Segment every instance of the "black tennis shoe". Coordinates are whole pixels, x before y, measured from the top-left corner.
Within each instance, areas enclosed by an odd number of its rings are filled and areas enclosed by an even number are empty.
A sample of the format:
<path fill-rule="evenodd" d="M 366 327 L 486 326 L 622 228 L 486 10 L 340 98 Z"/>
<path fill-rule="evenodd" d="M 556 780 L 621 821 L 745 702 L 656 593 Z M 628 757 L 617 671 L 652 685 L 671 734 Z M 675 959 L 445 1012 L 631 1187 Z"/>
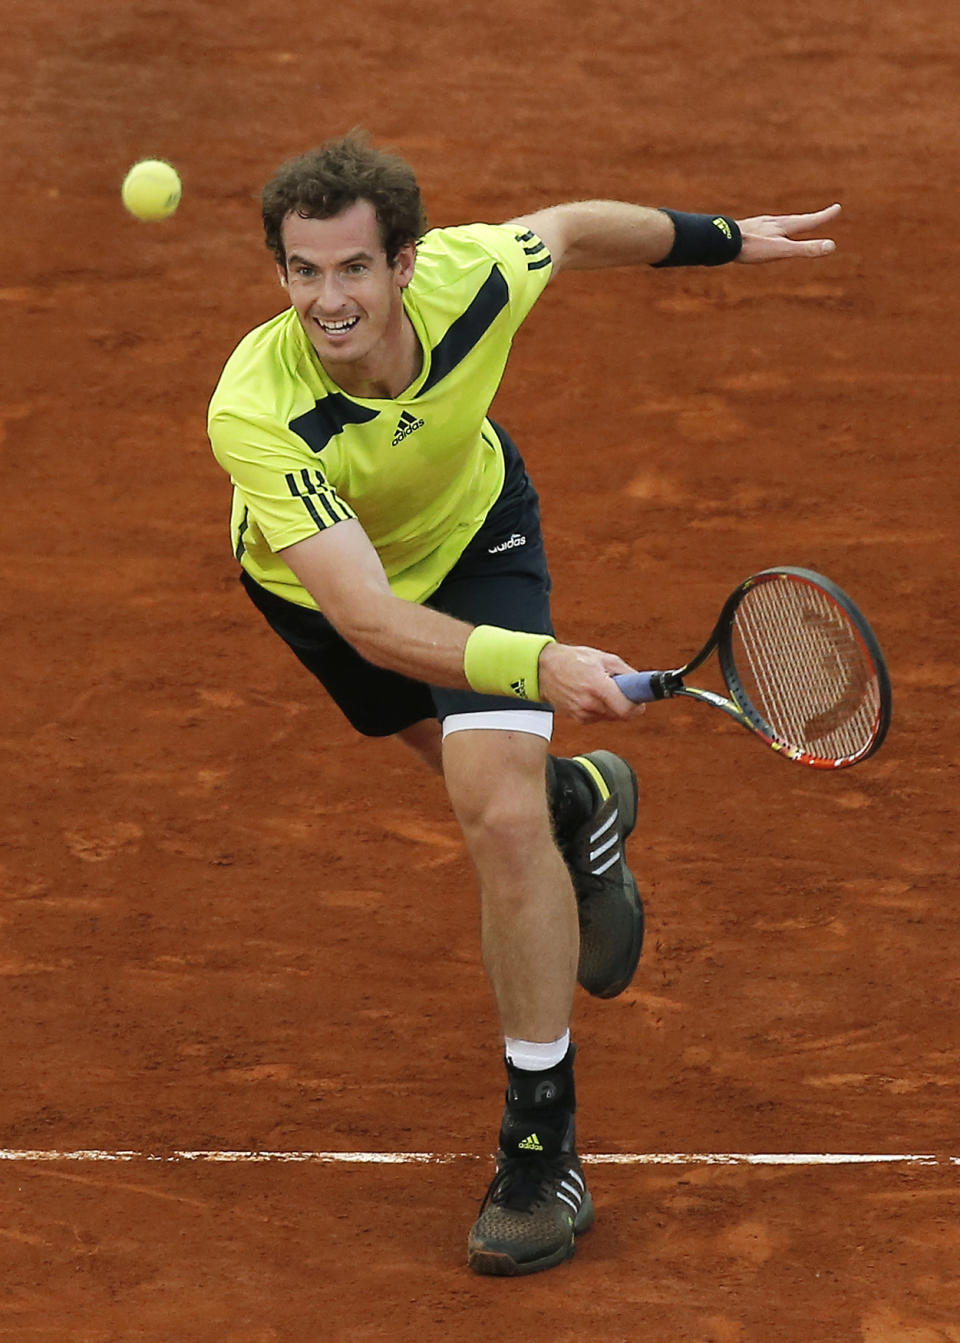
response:
<path fill-rule="evenodd" d="M 576 1238 L 594 1223 L 594 1207 L 574 1145 L 573 1117 L 557 1151 L 556 1135 L 544 1126 L 540 1132 L 529 1124 L 521 1125 L 510 1135 L 506 1121 L 497 1155 L 497 1170 L 482 1203 L 479 1216 L 470 1233 L 468 1244 L 468 1264 L 477 1274 L 503 1276 L 526 1275 L 554 1267 L 574 1255 Z"/>
<path fill-rule="evenodd" d="M 637 967 L 643 943 L 644 913 L 636 882 L 625 860 L 625 842 L 637 823 L 638 789 L 635 772 L 623 758 L 602 749 L 572 759 L 591 780 L 596 799 L 593 812 L 571 836 L 561 839 L 562 852 L 572 877 L 577 898 L 580 927 L 580 948 L 578 980 L 587 991 L 600 998 L 611 998 L 621 993 L 631 982 Z"/>

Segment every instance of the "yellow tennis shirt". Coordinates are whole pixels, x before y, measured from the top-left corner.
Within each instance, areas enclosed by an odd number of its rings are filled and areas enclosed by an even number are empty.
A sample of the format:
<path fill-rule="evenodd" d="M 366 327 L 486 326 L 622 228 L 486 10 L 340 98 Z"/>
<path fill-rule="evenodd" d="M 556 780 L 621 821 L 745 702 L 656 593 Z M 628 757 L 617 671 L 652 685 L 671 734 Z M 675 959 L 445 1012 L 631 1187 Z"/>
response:
<path fill-rule="evenodd" d="M 418 379 L 397 399 L 349 397 L 328 378 L 292 307 L 247 335 L 228 360 L 209 405 L 208 430 L 215 457 L 231 477 L 234 489 L 231 522 L 233 550 L 247 572 L 265 588 L 295 603 L 316 608 L 316 603 L 276 552 L 342 520 L 357 517 L 380 557 L 394 593 L 410 601 L 424 601 L 439 585 L 479 528 L 503 486 L 503 450 L 486 415 L 501 381 L 514 335 L 548 282 L 552 260 L 542 240 L 516 226 L 476 224 L 428 232 L 419 245 L 414 275 L 402 298 L 424 354 Z"/>

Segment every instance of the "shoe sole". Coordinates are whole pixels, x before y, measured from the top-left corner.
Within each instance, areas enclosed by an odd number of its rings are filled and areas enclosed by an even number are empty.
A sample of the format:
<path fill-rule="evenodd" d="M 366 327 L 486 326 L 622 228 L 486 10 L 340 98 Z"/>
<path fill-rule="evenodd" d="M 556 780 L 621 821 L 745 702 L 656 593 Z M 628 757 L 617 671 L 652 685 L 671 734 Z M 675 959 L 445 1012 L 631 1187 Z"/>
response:
<path fill-rule="evenodd" d="M 507 1252 L 497 1251 L 478 1245 L 468 1245 L 468 1266 L 477 1275 L 504 1277 L 524 1276 L 552 1268 L 573 1257 L 576 1249 L 576 1238 L 590 1229 L 595 1219 L 594 1206 L 588 1191 L 575 1223 L 570 1241 L 551 1254 L 532 1261 L 515 1261 Z"/>
<path fill-rule="evenodd" d="M 632 938 L 628 963 L 631 967 L 625 976 L 597 992 L 584 985 L 594 998 L 607 999 L 616 997 L 628 987 L 634 977 L 642 948 L 644 932 L 644 918 L 642 902 L 633 876 L 626 864 L 626 842 L 636 826 L 639 790 L 636 775 L 629 763 L 613 753 L 605 750 L 597 750 L 586 755 L 573 757 L 605 793 L 604 801 L 615 789 L 620 799 L 623 828 L 623 847 L 625 872 L 624 891 L 628 896 L 634 913 Z M 629 814 L 625 809 L 628 801 L 633 804 Z M 602 773 L 601 766 L 605 768 L 607 774 Z"/>
<path fill-rule="evenodd" d="M 592 996 L 602 999 L 611 999 L 622 993 L 630 984 L 634 978 L 641 954 L 644 934 L 644 914 L 636 884 L 631 874 L 629 880 L 629 884 L 625 883 L 625 890 L 629 891 L 634 914 L 629 963 L 630 969 L 625 975 L 599 992 L 588 989 Z"/>

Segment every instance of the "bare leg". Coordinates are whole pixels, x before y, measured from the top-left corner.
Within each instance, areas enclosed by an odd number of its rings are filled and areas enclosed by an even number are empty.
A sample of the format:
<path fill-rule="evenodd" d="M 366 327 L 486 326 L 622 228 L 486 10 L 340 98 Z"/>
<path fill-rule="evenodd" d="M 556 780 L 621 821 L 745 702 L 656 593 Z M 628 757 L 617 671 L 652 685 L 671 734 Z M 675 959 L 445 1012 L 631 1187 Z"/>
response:
<path fill-rule="evenodd" d="M 425 719 L 396 734 L 396 738 L 415 751 L 431 771 L 438 774 L 442 772 L 441 731 L 440 723 L 435 719 Z"/>
<path fill-rule="evenodd" d="M 545 783 L 546 740 L 528 733 L 490 730 L 452 732 L 443 742 L 443 768 L 448 793 L 478 874 L 481 894 L 483 958 L 499 1009 L 504 1036 L 542 1042 L 557 1040 L 568 1028 L 576 979 L 579 932 L 575 898 L 567 868 L 554 843 L 548 811 Z"/>

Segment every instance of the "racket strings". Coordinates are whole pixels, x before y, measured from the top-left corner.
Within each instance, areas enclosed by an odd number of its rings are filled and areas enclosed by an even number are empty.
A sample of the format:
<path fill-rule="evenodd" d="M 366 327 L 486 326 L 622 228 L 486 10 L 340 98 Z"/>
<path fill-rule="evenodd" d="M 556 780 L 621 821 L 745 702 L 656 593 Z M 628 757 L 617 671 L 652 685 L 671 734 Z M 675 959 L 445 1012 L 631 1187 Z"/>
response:
<path fill-rule="evenodd" d="M 736 611 L 733 629 L 733 654 L 744 692 L 780 741 L 821 756 L 842 759 L 858 754 L 873 737 L 880 709 L 880 692 L 874 668 L 854 628 L 843 611 L 824 591 L 804 581 L 778 581 L 763 583 L 749 590 Z"/>

